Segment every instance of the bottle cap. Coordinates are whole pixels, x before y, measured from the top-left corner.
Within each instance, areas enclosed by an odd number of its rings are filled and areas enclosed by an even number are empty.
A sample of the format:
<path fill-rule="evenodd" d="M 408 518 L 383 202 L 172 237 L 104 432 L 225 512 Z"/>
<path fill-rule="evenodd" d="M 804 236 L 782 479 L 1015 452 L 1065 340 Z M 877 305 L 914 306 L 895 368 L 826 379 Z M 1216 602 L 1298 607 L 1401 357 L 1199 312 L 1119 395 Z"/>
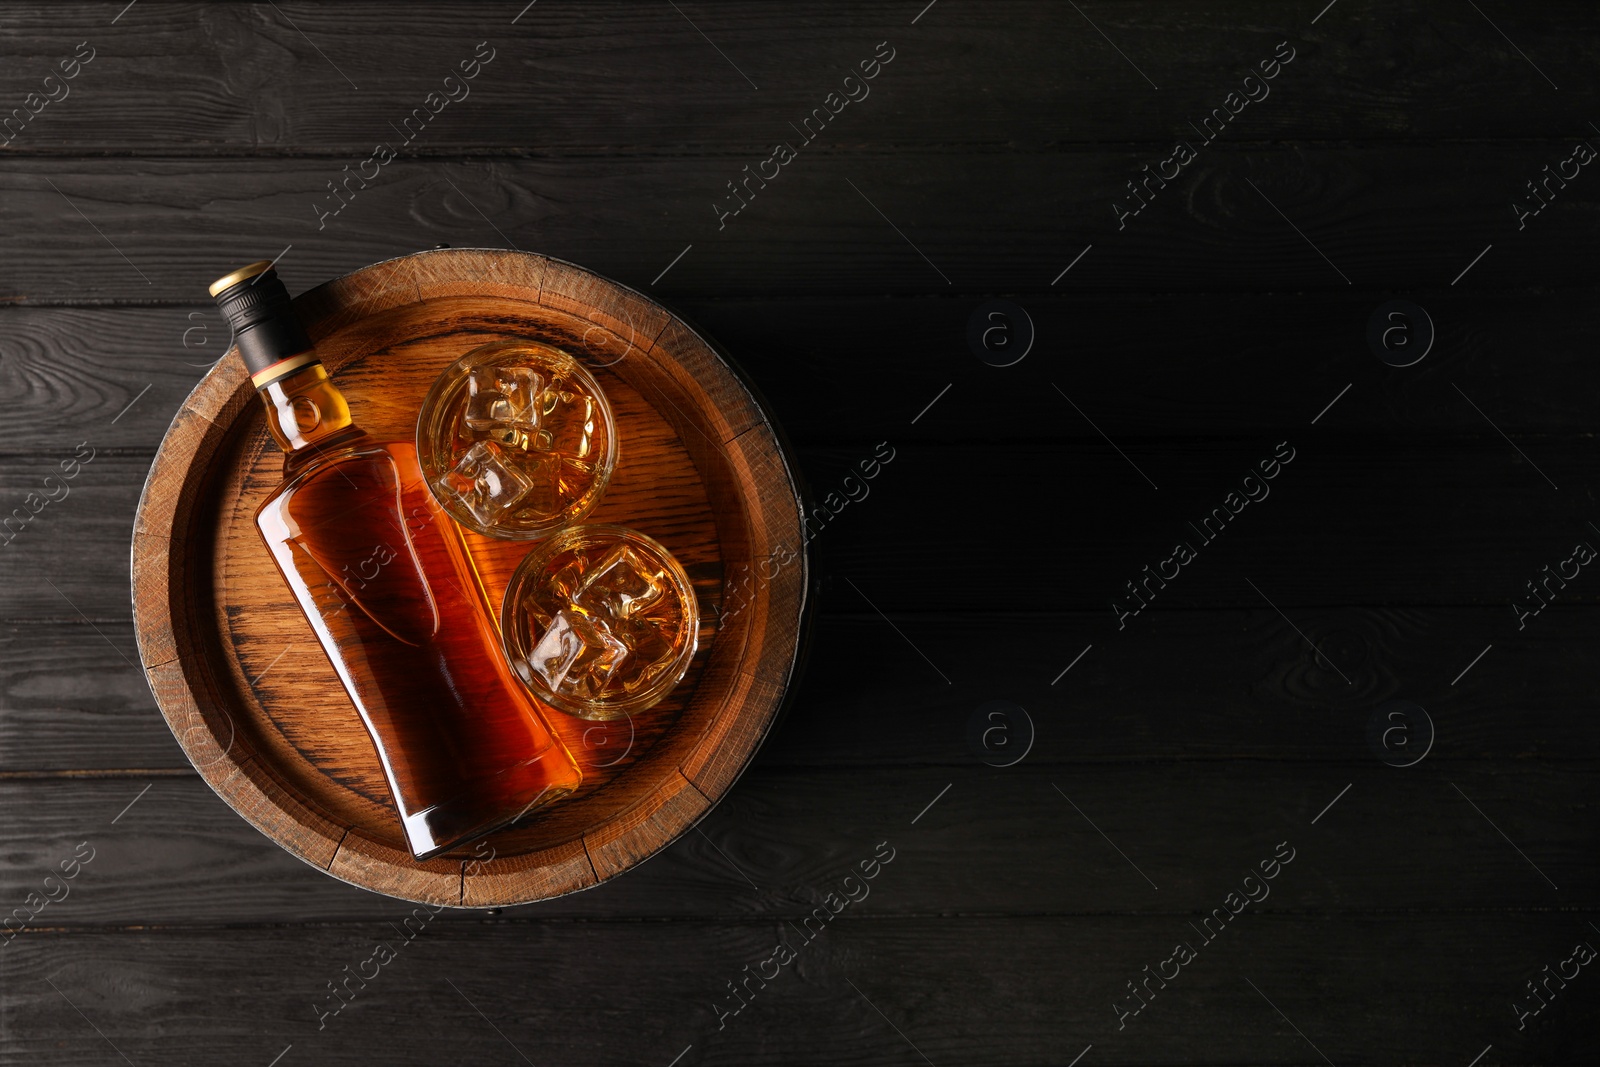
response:
<path fill-rule="evenodd" d="M 273 268 L 273 261 L 262 260 L 249 264 L 224 276 L 211 284 L 209 288 L 209 293 L 211 297 L 215 298 L 225 290 L 240 282 L 248 280 Z"/>
<path fill-rule="evenodd" d="M 210 286 L 210 293 L 232 327 L 240 356 L 258 388 L 314 360 L 311 342 L 299 320 L 287 290 L 269 261 L 258 261 L 220 278 Z"/>

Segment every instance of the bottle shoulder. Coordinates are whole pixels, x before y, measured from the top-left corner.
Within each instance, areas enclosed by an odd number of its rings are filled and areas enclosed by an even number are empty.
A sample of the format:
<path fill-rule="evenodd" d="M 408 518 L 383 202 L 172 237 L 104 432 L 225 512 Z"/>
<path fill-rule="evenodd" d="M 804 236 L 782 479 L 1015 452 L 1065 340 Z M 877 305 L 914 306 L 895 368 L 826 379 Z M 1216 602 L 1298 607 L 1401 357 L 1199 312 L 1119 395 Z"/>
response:
<path fill-rule="evenodd" d="M 375 491 L 398 507 L 400 495 L 410 495 L 411 487 L 423 481 L 413 442 L 372 440 L 364 435 L 358 441 L 305 458 L 303 463 L 291 469 L 286 461 L 283 480 L 255 507 L 254 522 L 269 538 L 298 525 L 290 515 L 305 508 L 308 495 L 320 501 L 320 510 L 337 509 L 336 500 L 341 497 L 351 501 L 358 497 L 370 503 Z"/>
<path fill-rule="evenodd" d="M 303 457 L 289 456 L 285 457 L 284 478 L 273 495 L 281 495 L 307 483 L 348 474 L 349 466 L 363 466 L 386 460 L 394 466 L 401 482 L 409 482 L 421 476 L 414 442 L 377 440 L 363 434 L 359 439 Z"/>
<path fill-rule="evenodd" d="M 427 564 L 428 546 L 416 544 L 415 535 L 421 528 L 409 512 L 407 502 L 417 478 L 412 446 L 364 439 L 357 444 L 308 458 L 308 464 L 281 484 L 256 510 L 256 525 L 281 566 L 330 595 L 337 586 L 340 605 L 322 610 L 343 611 L 346 601 L 406 645 L 419 645 L 437 632 L 440 619 L 430 581 L 438 568 Z"/>

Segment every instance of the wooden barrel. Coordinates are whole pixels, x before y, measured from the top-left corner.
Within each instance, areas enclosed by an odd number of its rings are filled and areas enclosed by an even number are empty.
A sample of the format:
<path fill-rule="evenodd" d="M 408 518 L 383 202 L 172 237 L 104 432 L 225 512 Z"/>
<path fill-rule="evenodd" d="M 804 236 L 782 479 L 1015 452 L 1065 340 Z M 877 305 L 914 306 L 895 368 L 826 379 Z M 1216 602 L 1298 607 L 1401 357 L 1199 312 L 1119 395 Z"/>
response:
<path fill-rule="evenodd" d="M 665 701 L 628 719 L 596 724 L 551 711 L 551 721 L 583 767 L 581 791 L 463 849 L 420 863 L 406 851 L 379 762 L 357 714 L 259 538 L 252 515 L 282 476 L 282 455 L 267 435 L 259 402 L 240 361 L 230 353 L 202 378 L 170 425 L 145 483 L 133 531 L 132 592 L 139 653 L 158 706 L 193 765 L 229 806 L 288 851 L 337 878 L 399 899 L 482 908 L 545 899 L 596 885 L 634 866 L 684 833 L 728 792 L 773 723 L 798 662 L 810 579 L 793 465 L 755 395 L 704 338 L 653 300 L 574 265 L 525 252 L 475 249 L 424 252 L 369 266 L 300 295 L 295 305 L 359 425 L 379 440 L 412 440 L 417 410 L 429 385 L 452 360 L 487 340 L 530 337 L 565 348 L 592 369 L 616 411 L 621 457 L 606 495 L 588 520 L 635 527 L 666 545 L 691 575 L 702 612 L 701 646 L 686 677 Z M 469 536 L 494 597 L 530 545 Z"/>

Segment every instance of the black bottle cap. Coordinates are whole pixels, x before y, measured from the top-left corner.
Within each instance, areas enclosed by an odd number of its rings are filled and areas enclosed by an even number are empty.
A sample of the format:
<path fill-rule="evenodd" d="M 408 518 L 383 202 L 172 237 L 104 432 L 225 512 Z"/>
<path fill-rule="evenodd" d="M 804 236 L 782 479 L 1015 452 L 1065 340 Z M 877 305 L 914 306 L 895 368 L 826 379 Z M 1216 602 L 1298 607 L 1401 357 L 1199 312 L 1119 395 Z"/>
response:
<path fill-rule="evenodd" d="M 210 293 L 232 327 L 240 356 L 259 389 L 268 383 L 263 372 L 294 357 L 311 351 L 312 344 L 298 318 L 287 290 L 268 261 L 258 261 L 221 278 L 210 287 Z M 296 369 L 311 360 L 303 360 L 284 370 Z"/>

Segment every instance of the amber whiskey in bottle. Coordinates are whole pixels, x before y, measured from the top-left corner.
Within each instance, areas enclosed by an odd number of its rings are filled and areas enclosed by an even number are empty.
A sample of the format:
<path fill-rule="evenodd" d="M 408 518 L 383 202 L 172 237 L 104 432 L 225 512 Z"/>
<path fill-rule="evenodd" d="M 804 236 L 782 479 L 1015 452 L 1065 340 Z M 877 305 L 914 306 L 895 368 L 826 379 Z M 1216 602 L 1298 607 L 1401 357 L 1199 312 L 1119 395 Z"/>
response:
<path fill-rule="evenodd" d="M 377 442 L 353 423 L 348 406 L 318 358 L 271 263 L 261 260 L 213 283 L 210 292 L 234 327 L 239 353 L 265 406 L 267 429 L 284 454 L 284 478 L 254 516 L 262 538 L 349 695 L 375 746 L 411 853 L 422 860 L 496 828 L 578 787 L 580 771 L 507 664 L 490 606 L 459 532 L 425 484 L 413 442 Z"/>

